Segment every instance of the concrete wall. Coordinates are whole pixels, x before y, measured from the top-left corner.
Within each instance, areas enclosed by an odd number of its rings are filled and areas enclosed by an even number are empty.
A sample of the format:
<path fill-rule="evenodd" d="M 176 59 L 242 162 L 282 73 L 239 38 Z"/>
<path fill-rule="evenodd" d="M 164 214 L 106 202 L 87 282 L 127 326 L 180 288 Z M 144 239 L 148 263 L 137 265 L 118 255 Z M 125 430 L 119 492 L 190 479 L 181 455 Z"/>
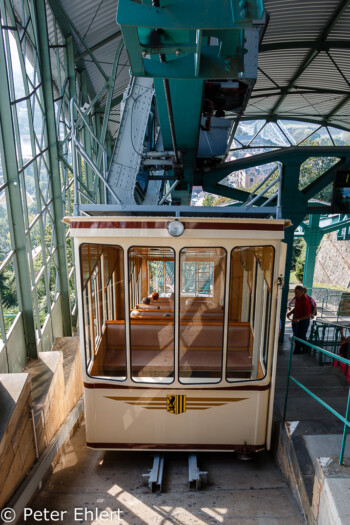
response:
<path fill-rule="evenodd" d="M 28 374 L 0 374 L 0 407 L 1 415 L 0 438 L 0 470 L 1 474 L 0 491 L 0 508 L 2 508 L 14 491 L 25 477 L 27 473 L 34 463 L 36 457 L 34 435 L 33 423 L 31 419 L 31 407 L 32 403 L 31 394 L 31 384 Z"/>
<path fill-rule="evenodd" d="M 314 283 L 320 284 L 335 285 L 344 288 L 350 287 L 350 241 L 336 241 L 336 232 L 332 233 L 324 236 L 322 240 L 317 254 L 314 278 Z"/>
<path fill-rule="evenodd" d="M 31 475 L 27 475 L 34 463 L 36 455 L 34 434 L 36 436 L 39 454 L 52 454 L 52 450 L 56 450 L 55 456 L 63 444 L 63 440 L 58 448 L 53 447 L 53 440 L 67 418 L 78 405 L 83 393 L 79 337 L 58 337 L 52 351 L 39 353 L 39 359 L 29 359 L 24 373 L 8 373 L 0 374 L 0 509 L 8 503 L 15 491 L 23 481 L 25 485 L 30 483 Z M 35 434 L 31 413 L 32 406 L 34 410 Z M 83 410 L 81 406 L 75 417 Z M 26 491 L 22 484 L 20 490 Z M 36 490 L 36 484 L 32 490 Z"/>
<path fill-rule="evenodd" d="M 23 321 L 20 313 L 12 325 L 8 335 L 7 343 L 0 348 L 0 373 L 17 373 L 22 371 L 26 364 L 27 358 L 27 354 L 25 342 Z M 63 326 L 61 308 L 61 296 L 59 296 L 42 330 L 42 336 L 38 344 L 38 352 L 50 351 L 56 338 L 63 336 Z"/>
<path fill-rule="evenodd" d="M 6 344 L 0 349 L 0 373 L 5 373 L 9 372 L 16 373 L 22 371 L 26 363 L 27 355 L 24 334 L 23 319 L 20 313 L 11 327 Z"/>
<path fill-rule="evenodd" d="M 57 300 L 52 309 L 51 314 L 47 319 L 42 331 L 42 336 L 38 345 L 38 352 L 45 352 L 50 351 L 54 342 L 55 338 L 63 336 L 63 326 L 61 306 L 61 297 L 60 294 Z"/>

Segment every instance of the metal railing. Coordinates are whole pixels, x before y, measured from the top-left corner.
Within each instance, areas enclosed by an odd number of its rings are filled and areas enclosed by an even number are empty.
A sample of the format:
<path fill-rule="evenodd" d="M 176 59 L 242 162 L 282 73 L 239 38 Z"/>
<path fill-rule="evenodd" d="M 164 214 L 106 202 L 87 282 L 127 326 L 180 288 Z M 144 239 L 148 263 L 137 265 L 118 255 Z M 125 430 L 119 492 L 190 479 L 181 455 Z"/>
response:
<path fill-rule="evenodd" d="M 263 180 L 258 186 L 251 194 L 243 205 L 243 207 L 250 207 L 254 204 L 262 197 L 272 188 L 275 187 L 274 189 L 275 193 L 268 198 L 261 206 L 262 207 L 266 206 L 271 203 L 275 199 L 277 199 L 276 206 L 276 219 L 282 218 L 281 211 L 281 204 L 282 182 L 282 166 L 280 162 L 277 162 L 277 167 L 272 170 Z M 263 187 L 266 183 L 274 174 L 278 169 L 278 176 L 273 180 L 265 187 Z"/>
<path fill-rule="evenodd" d="M 118 204 L 121 201 L 107 181 L 107 153 L 104 146 L 94 132 L 88 121 L 86 113 L 79 107 L 74 99 L 70 100 L 70 111 L 72 155 L 72 162 L 74 182 L 74 215 L 79 215 L 79 205 L 82 203 L 99 204 L 106 201 L 106 190 L 108 190 L 115 199 Z M 92 146 L 93 156 L 89 155 L 83 144 L 82 135 L 83 130 L 89 134 L 94 147 Z M 98 191 L 99 181 L 102 182 L 104 194 L 102 200 Z M 89 182 L 87 175 L 89 169 L 93 180 Z M 99 158 L 101 160 L 102 166 L 100 166 Z"/>
<path fill-rule="evenodd" d="M 311 330 L 309 338 L 309 342 L 321 348 L 326 349 L 335 354 L 337 354 L 341 344 L 345 338 L 350 336 L 350 327 L 340 323 L 336 323 L 328 322 L 322 319 L 315 319 L 311 325 Z M 322 354 L 319 354 L 319 364 L 333 363 L 333 359 L 324 358 Z M 349 346 L 347 357 L 349 357 L 349 352 L 350 348 Z M 317 352 L 312 351 L 317 355 Z M 345 373 L 346 376 L 347 369 Z"/>
<path fill-rule="evenodd" d="M 350 365 L 350 360 L 323 349 L 299 338 L 292 336 L 291 341 L 287 378 L 286 393 L 284 407 L 283 419 L 285 422 L 286 418 L 290 381 L 294 382 L 299 387 L 340 420 L 344 423 L 343 435 L 339 460 L 339 465 L 342 465 L 344 456 L 347 434 L 348 429 L 350 426 L 349 414 L 350 416 L 350 386 L 349 389 L 345 416 L 343 416 L 310 390 L 304 385 L 298 381 L 295 377 L 291 376 L 291 368 L 293 353 L 294 342 L 297 341 L 302 343 L 303 345 L 313 349 L 327 356 L 348 366 Z"/>

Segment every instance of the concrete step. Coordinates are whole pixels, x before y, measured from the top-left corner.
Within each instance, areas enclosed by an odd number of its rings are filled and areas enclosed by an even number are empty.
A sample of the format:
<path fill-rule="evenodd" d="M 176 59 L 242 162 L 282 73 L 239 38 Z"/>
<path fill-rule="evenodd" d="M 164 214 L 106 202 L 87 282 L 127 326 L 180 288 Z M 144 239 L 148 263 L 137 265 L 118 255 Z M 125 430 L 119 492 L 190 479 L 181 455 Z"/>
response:
<path fill-rule="evenodd" d="M 350 467 L 342 467 L 339 479 L 334 482 L 336 459 L 331 460 L 333 470 L 330 474 L 324 472 L 323 462 L 325 457 L 339 456 L 343 429 L 343 423 L 334 415 L 290 380 L 289 392 L 286 416 L 289 424 L 282 423 L 284 409 L 290 351 L 290 344 L 286 335 L 284 344 L 280 346 L 277 364 L 276 387 L 274 409 L 274 419 L 279 428 L 278 453 L 278 461 L 294 495 L 305 515 L 308 523 L 340 523 L 349 523 L 350 513 L 347 506 L 344 515 L 344 508 L 338 504 L 340 500 L 337 494 L 341 483 L 350 478 Z M 345 416 L 349 387 L 349 383 L 339 367 L 319 363 L 318 355 L 302 354 L 292 356 L 291 375 L 341 415 Z M 350 455 L 350 439 L 345 451 L 346 456 Z M 332 512 L 335 520 L 327 521 L 327 516 L 332 516 Z M 327 486 L 327 492 L 324 491 L 324 482 Z M 345 460 L 350 466 L 350 458 Z M 344 495 L 343 502 L 347 499 Z"/>
<path fill-rule="evenodd" d="M 349 524 L 350 506 L 348 495 L 350 488 L 350 442 L 345 449 L 344 465 L 339 466 L 339 455 L 342 437 L 341 433 L 335 434 L 331 424 L 327 427 L 324 422 L 318 421 L 308 428 L 301 422 L 288 422 L 280 426 L 277 460 L 297 502 L 305 515 L 307 523 L 322 525 L 336 524 L 345 525 Z M 336 422 L 337 430 L 341 430 Z"/>

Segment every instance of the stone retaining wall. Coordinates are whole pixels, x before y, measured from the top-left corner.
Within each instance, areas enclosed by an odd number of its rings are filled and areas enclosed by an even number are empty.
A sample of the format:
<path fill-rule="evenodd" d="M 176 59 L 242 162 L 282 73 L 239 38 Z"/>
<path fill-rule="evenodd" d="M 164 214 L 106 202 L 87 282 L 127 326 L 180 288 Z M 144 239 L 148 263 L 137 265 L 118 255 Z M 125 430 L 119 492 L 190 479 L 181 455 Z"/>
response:
<path fill-rule="evenodd" d="M 322 240 L 317 254 L 314 278 L 314 283 L 320 284 L 335 285 L 344 288 L 350 288 L 350 241 L 336 241 L 336 232 L 324 236 Z"/>

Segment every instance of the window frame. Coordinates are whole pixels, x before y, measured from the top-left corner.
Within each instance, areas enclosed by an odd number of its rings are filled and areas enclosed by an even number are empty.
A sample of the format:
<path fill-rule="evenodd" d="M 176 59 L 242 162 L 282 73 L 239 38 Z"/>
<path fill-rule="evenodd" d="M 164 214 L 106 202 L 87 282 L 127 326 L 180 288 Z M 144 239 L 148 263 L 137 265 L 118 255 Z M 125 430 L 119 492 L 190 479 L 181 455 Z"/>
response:
<path fill-rule="evenodd" d="M 228 251 L 225 247 L 219 246 L 182 246 L 178 253 L 179 276 L 178 297 L 178 304 L 177 308 L 178 320 L 178 354 L 177 358 L 178 364 L 178 374 L 177 381 L 184 387 L 192 387 L 196 385 L 217 385 L 223 382 L 225 339 L 225 323 L 227 303 L 226 285 L 228 260 Z M 202 378 L 198 378 L 198 381 L 186 382 L 181 381 L 180 370 L 180 338 L 181 316 L 180 308 L 181 304 L 182 275 L 181 274 L 181 255 L 182 251 L 188 249 L 218 249 L 223 250 L 225 255 L 224 284 L 223 316 L 222 329 L 221 367 L 220 376 L 217 381 L 201 381 Z M 214 274 L 215 264 L 213 267 L 213 281 L 214 279 Z"/>
<path fill-rule="evenodd" d="M 261 364 L 264 374 L 261 378 L 237 378 L 231 379 L 227 377 L 228 355 L 228 338 L 229 330 L 227 330 L 226 345 L 227 349 L 226 354 L 226 361 L 224 371 L 224 377 L 227 382 L 231 384 L 240 383 L 248 383 L 265 380 L 268 372 L 269 356 L 269 347 L 271 342 L 270 335 L 266 344 L 266 340 L 265 335 L 267 331 L 267 326 L 271 324 L 271 314 L 272 302 L 274 287 L 274 277 L 276 258 L 276 249 L 274 245 L 268 244 L 257 244 L 255 245 L 237 245 L 230 250 L 230 256 L 229 295 L 229 301 L 228 306 L 230 309 L 231 289 L 231 282 L 233 266 L 232 263 L 232 257 L 234 250 L 249 248 L 272 248 L 273 252 L 272 270 L 271 279 L 271 290 L 269 290 L 269 294 L 268 301 L 269 305 L 268 314 L 268 318 L 269 322 L 261 329 L 264 333 L 264 341 L 263 352 L 265 359 L 261 358 Z M 253 304 L 253 315 L 249 317 L 250 329 L 253 333 L 254 325 L 251 320 L 255 319 L 256 301 L 257 273 L 256 267 L 254 270 L 254 281 L 252 284 L 251 297 Z M 226 324 L 229 328 L 229 317 Z M 258 259 L 255 264 L 259 264 Z M 263 276 L 264 282 L 266 278 Z"/>
<path fill-rule="evenodd" d="M 127 332 L 126 327 L 125 304 L 125 278 L 124 249 L 122 246 L 115 244 L 108 244 L 92 242 L 83 242 L 79 244 L 79 258 L 80 262 L 79 266 L 80 276 L 80 284 L 82 292 L 82 308 L 83 330 L 85 365 L 86 376 L 94 380 L 111 380 L 120 383 L 124 382 L 128 379 L 127 368 L 127 341 L 126 336 Z M 125 363 L 125 377 L 118 379 L 114 376 L 98 375 L 91 375 L 90 371 L 94 362 L 96 354 L 95 340 L 93 341 L 94 345 L 92 349 L 90 340 L 89 342 L 88 348 L 89 360 L 87 358 L 86 347 L 86 328 L 85 323 L 86 315 L 92 322 L 91 315 L 86 308 L 83 298 L 83 283 L 82 260 L 82 247 L 87 245 L 96 245 L 108 248 L 117 248 L 121 250 L 122 258 L 121 256 L 122 266 L 124 302 L 124 341 Z M 103 296 L 103 291 L 101 287 L 99 296 Z M 102 298 L 100 308 L 102 307 L 103 297 Z M 96 269 L 99 265 L 99 261 L 96 266 Z M 102 334 L 101 332 L 100 340 L 101 342 Z M 89 280 L 91 280 L 91 273 Z M 102 253 L 100 257 L 101 258 L 103 253 Z"/>
<path fill-rule="evenodd" d="M 154 261 L 150 260 L 147 262 L 148 270 L 148 292 L 149 296 L 152 292 L 151 293 L 150 280 L 150 275 L 149 277 L 150 271 L 150 267 L 149 262 L 153 262 L 157 263 L 157 275 L 158 273 L 158 263 L 162 262 L 164 275 L 163 289 L 161 292 L 158 290 L 153 290 L 158 292 L 159 293 L 159 297 L 167 297 L 168 292 L 166 292 L 166 280 L 167 276 L 166 263 L 168 262 L 172 262 L 174 265 L 174 283 L 173 287 L 175 290 L 175 261 L 166 261 L 167 260 L 161 261 Z M 157 282 L 158 280 L 158 275 L 157 277 Z M 174 292 L 169 292 L 172 293 Z"/>
<path fill-rule="evenodd" d="M 128 284 L 127 288 L 128 290 L 129 312 L 127 312 L 129 317 L 129 348 L 125 349 L 129 352 L 130 360 L 130 375 L 129 379 L 135 384 L 140 386 L 145 385 L 149 386 L 154 385 L 166 387 L 172 385 L 177 380 L 176 375 L 176 369 L 175 365 L 176 361 L 176 341 L 175 334 L 176 336 L 175 320 L 176 322 L 175 313 L 175 301 L 174 304 L 173 334 L 173 373 L 171 382 L 164 382 L 148 380 L 149 381 L 144 380 L 140 381 L 135 379 L 133 375 L 132 354 L 131 324 L 130 309 L 131 289 L 130 285 L 131 281 L 130 254 L 130 250 L 135 249 L 157 249 L 172 250 L 174 257 L 174 292 L 176 288 L 176 274 L 177 268 L 176 264 L 177 258 L 177 252 L 175 248 L 170 246 L 148 245 L 150 246 L 142 245 L 130 245 L 127 250 L 127 266 Z M 147 276 L 147 290 L 149 285 L 149 276 Z M 148 260 L 147 262 L 147 271 L 148 269 Z"/>

